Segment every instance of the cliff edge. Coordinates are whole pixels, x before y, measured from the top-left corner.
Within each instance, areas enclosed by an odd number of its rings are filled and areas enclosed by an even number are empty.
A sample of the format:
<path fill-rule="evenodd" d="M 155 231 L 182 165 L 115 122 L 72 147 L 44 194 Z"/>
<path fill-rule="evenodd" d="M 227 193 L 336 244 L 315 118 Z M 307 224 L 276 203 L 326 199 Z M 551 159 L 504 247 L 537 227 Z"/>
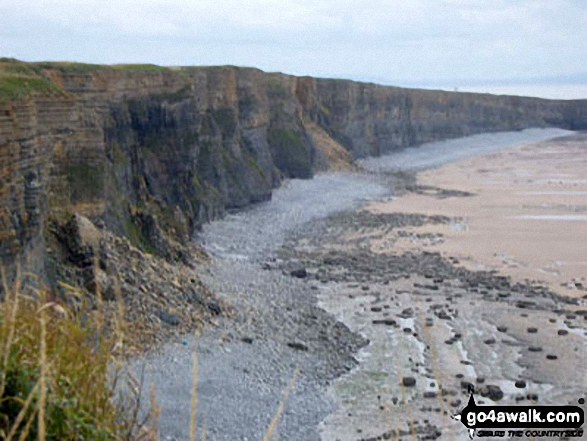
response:
<path fill-rule="evenodd" d="M 489 131 L 516 130 L 532 127 L 557 127 L 576 130 L 587 128 L 587 101 L 555 101 L 533 98 L 407 89 L 341 80 L 298 77 L 233 66 L 167 68 L 151 65 L 127 65 L 105 66 L 70 63 L 26 63 L 11 59 L 0 59 L 0 263 L 10 269 L 18 262 L 50 282 L 72 274 L 60 272 L 58 262 L 82 268 L 89 266 L 97 251 L 80 250 L 69 240 L 80 232 L 70 230 L 80 215 L 108 232 L 127 238 L 132 246 L 171 262 L 189 263 L 191 253 L 186 247 L 194 231 L 203 223 L 221 216 L 226 210 L 240 208 L 267 199 L 284 178 L 311 178 L 317 171 L 350 167 L 354 158 L 382 154 L 408 146 Z"/>

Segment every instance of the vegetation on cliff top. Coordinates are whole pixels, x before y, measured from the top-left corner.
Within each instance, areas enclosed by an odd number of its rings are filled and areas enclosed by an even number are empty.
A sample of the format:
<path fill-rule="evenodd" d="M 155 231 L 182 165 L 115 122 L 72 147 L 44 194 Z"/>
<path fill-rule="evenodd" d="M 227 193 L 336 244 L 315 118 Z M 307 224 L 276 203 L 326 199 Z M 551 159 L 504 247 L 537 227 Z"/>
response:
<path fill-rule="evenodd" d="M 170 69 L 167 67 L 151 64 L 119 64 L 115 65 L 108 66 L 116 70 L 135 71 L 143 72 L 148 71 L 166 71 Z"/>
<path fill-rule="evenodd" d="M 55 93 L 63 93 L 63 90 L 47 78 L 40 76 L 27 64 L 10 60 L 11 59 L 0 58 L 0 102 L 10 100 L 22 99 L 34 93 L 42 93 L 46 94 Z"/>
<path fill-rule="evenodd" d="M 24 63 L 16 60 L 5 58 L 0 58 L 0 102 L 23 99 L 33 94 L 44 94 L 65 93 L 63 89 L 46 77 L 39 75 L 40 69 L 33 64 L 29 63 Z"/>
<path fill-rule="evenodd" d="M 46 72 L 52 70 L 65 74 L 84 73 L 98 71 L 106 71 L 149 72 L 166 71 L 170 68 L 149 64 L 129 64 L 107 65 L 91 64 L 72 62 L 37 62 L 29 63 L 9 58 L 0 58 L 0 102 L 23 99 L 34 94 L 65 94 L 64 89 L 54 82 Z"/>
<path fill-rule="evenodd" d="M 51 81 L 41 78 L 13 75 L 5 75 L 0 72 L 0 101 L 7 100 L 12 100 L 25 98 L 34 93 L 62 93 L 63 91 Z"/>
<path fill-rule="evenodd" d="M 44 70 L 56 70 L 65 73 L 88 72 L 100 70 L 121 71 L 168 71 L 168 67 L 151 64 L 119 64 L 109 65 L 73 62 L 62 61 L 24 62 L 15 59 L 7 58 L 0 58 L 0 70 L 6 70 L 19 73 L 40 73 Z"/>

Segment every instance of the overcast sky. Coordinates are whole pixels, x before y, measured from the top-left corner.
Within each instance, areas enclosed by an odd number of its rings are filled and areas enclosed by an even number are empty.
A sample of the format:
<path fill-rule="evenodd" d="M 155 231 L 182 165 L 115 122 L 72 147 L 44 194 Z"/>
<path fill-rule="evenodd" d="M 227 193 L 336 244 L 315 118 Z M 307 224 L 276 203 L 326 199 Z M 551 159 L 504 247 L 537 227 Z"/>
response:
<path fill-rule="evenodd" d="M 10 56 L 29 61 L 44 60 L 70 60 L 99 63 L 152 63 L 166 65 L 235 65 L 254 66 L 265 70 L 317 76 L 340 77 L 393 84 L 454 87 L 473 85 L 483 88 L 497 84 L 542 83 L 587 83 L 587 0 L 196 0 L 0 0 L 0 56 Z"/>

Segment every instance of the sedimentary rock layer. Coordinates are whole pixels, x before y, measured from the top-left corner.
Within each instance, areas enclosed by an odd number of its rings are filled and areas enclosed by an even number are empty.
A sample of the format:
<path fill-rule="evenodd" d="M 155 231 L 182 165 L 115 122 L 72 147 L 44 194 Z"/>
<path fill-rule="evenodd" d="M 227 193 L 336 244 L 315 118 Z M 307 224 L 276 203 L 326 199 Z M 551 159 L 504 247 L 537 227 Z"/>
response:
<path fill-rule="evenodd" d="M 221 67 L 162 68 L 154 66 L 102 66 L 50 63 L 24 63 L 3 58 L 0 62 L 0 261 L 8 266 L 25 257 L 32 269 L 42 271 L 47 253 L 46 225 L 65 222 L 76 212 L 129 239 L 140 248 L 173 259 L 183 259 L 183 246 L 197 227 L 228 210 L 271 198 L 271 191 L 286 177 L 311 178 L 316 171 L 343 166 L 354 158 L 385 153 L 407 146 L 482 132 L 552 126 L 571 129 L 587 129 L 587 101 L 551 101 L 541 99 L 406 89 L 340 80 L 319 79 L 264 72 L 253 68 Z"/>

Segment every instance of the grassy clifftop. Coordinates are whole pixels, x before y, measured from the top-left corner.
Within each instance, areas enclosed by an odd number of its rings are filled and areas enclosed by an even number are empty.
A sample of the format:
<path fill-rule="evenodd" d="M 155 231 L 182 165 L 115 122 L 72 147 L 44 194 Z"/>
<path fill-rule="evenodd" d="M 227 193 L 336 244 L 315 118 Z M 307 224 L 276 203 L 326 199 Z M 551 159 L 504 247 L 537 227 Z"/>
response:
<path fill-rule="evenodd" d="M 40 75 L 40 71 L 36 69 L 31 65 L 8 59 L 0 59 L 0 101 L 23 99 L 32 94 L 37 93 L 43 94 L 58 93 L 64 93 L 63 89 L 58 86 L 49 79 Z"/>
<path fill-rule="evenodd" d="M 86 73 L 99 71 L 110 72 L 148 72 L 169 71 L 169 68 L 151 64 L 129 64 L 107 65 L 91 64 L 71 62 L 39 62 L 29 63 L 9 58 L 0 58 L 0 102 L 12 100 L 21 100 L 33 95 L 61 94 L 66 96 L 66 91 L 55 80 L 51 72 L 56 72 L 64 74 Z"/>

